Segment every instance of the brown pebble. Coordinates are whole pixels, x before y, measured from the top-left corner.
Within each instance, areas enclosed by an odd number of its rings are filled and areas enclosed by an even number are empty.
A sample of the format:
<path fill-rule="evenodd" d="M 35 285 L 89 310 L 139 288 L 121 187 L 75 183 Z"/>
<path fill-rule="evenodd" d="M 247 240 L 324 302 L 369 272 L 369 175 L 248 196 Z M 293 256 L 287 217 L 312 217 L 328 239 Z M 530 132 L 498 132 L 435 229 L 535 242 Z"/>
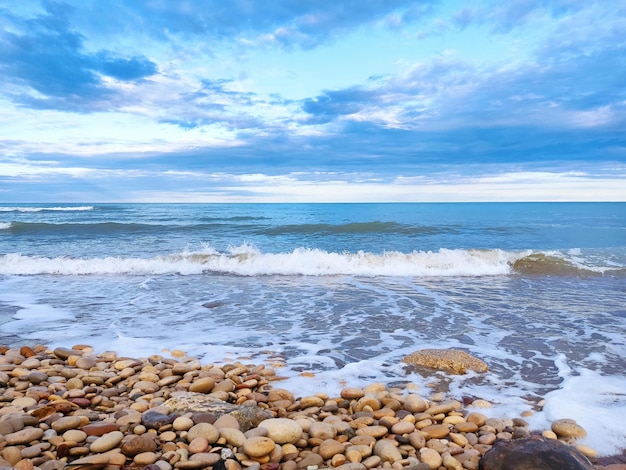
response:
<path fill-rule="evenodd" d="M 81 427 L 81 430 L 85 432 L 89 436 L 101 436 L 107 433 L 120 430 L 120 426 L 114 423 L 92 423 Z"/>
<path fill-rule="evenodd" d="M 218 430 L 225 428 L 240 429 L 240 425 L 238 420 L 234 416 L 230 414 L 224 414 L 217 419 L 213 424 Z"/>
<path fill-rule="evenodd" d="M 140 466 L 145 466 L 153 464 L 157 460 L 158 456 L 155 452 L 144 452 L 136 455 L 133 459 L 133 464 Z"/>
<path fill-rule="evenodd" d="M 339 442 L 330 438 L 323 441 L 319 446 L 318 452 L 322 457 L 325 460 L 329 459 L 336 455 L 344 452 L 345 446 Z"/>
<path fill-rule="evenodd" d="M 454 428 L 459 432 L 469 433 L 478 431 L 479 426 L 475 423 L 467 422 L 461 422 L 463 423 L 458 423 L 454 425 Z"/>
<path fill-rule="evenodd" d="M 202 453 L 206 452 L 209 448 L 209 444 L 208 440 L 204 437 L 196 437 L 189 443 L 188 448 L 189 452 L 193 454 L 198 453 Z"/>
<path fill-rule="evenodd" d="M 9 446 L 11 447 L 6 447 L 0 451 L 0 456 L 8 462 L 12 466 L 22 459 L 22 454 L 20 448 L 13 446 Z"/>
<path fill-rule="evenodd" d="M 450 425 L 446 424 L 434 424 L 421 429 L 421 431 L 427 433 L 428 439 L 441 439 L 447 436 L 450 432 Z"/>
<path fill-rule="evenodd" d="M 16 470 L 33 470 L 34 466 L 32 461 L 29 459 L 23 459 L 21 460 L 15 464 L 13 468 Z"/>
<path fill-rule="evenodd" d="M 210 393 L 215 386 L 215 380 L 210 377 L 205 377 L 197 380 L 192 383 L 189 388 L 189 392 L 204 393 Z"/>
<path fill-rule="evenodd" d="M 573 420 L 567 419 L 561 419 L 553 422 L 550 429 L 560 437 L 569 438 L 573 438 L 575 439 L 585 437 L 587 434 L 585 430 Z"/>
<path fill-rule="evenodd" d="M 384 426 L 368 426 L 357 430 L 355 435 L 366 435 L 371 436 L 377 438 L 384 436 L 388 433 L 388 429 Z"/>
<path fill-rule="evenodd" d="M 243 445 L 243 450 L 245 454 L 253 458 L 263 457 L 270 454 L 274 449 L 276 445 L 274 441 L 266 437 L 257 436 L 246 439 Z"/>
<path fill-rule="evenodd" d="M 134 437 L 122 444 L 121 449 L 122 453 L 128 457 L 133 457 L 139 454 L 146 452 L 153 452 L 157 450 L 157 444 L 154 438 L 147 436 L 140 436 Z"/>
<path fill-rule="evenodd" d="M 8 446 L 17 445 L 25 445 L 30 443 L 39 439 L 43 436 L 44 431 L 39 428 L 29 427 L 22 430 L 12 433 L 8 434 L 4 436 L 4 441 Z"/>

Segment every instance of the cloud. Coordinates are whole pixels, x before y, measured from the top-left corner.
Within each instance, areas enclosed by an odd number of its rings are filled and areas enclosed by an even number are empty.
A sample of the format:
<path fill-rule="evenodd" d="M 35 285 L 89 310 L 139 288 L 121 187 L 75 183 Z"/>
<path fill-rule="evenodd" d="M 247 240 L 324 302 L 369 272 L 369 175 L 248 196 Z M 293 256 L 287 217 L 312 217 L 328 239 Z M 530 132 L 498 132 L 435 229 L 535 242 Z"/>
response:
<path fill-rule="evenodd" d="M 388 25 L 412 21 L 427 14 L 441 0 L 423 0 L 419 2 L 407 2 L 403 0 L 346 0 L 339 2 L 328 0 L 316 2 L 301 2 L 290 0 L 278 0 L 270 2 L 245 1 L 225 2 L 219 0 L 207 0 L 200 2 L 185 1 L 171 2 L 153 2 L 131 1 L 125 2 L 126 17 L 116 20 L 141 24 L 155 37 L 163 37 L 165 32 L 190 38 L 229 39 L 256 46 L 275 45 L 310 48 L 332 40 L 338 35 L 362 26 L 379 24 Z"/>
<path fill-rule="evenodd" d="M 375 91 L 360 87 L 354 87 L 348 89 L 332 91 L 326 91 L 321 95 L 311 99 L 307 99 L 302 102 L 302 110 L 306 113 L 311 116 L 310 123 L 323 123 L 332 121 L 338 117 L 356 113 L 372 103 L 375 98 Z"/>
<path fill-rule="evenodd" d="M 104 51 L 97 54 L 92 62 L 94 69 L 107 76 L 123 81 L 132 81 L 137 80 L 157 74 L 157 67 L 155 63 L 142 56 L 129 58 L 125 58 L 113 55 L 110 52 Z"/>
<path fill-rule="evenodd" d="M 94 53 L 84 52 L 85 37 L 70 27 L 69 18 L 72 8 L 60 3 L 45 2 L 46 12 L 29 19 L 23 19 L 8 15 L 13 25 L 13 30 L 5 29 L 0 36 L 3 46 L 0 50 L 0 75 L 5 83 L 10 83 L 8 96 L 20 104 L 39 109 L 74 109 L 85 110 L 95 103 L 105 106 L 104 101 L 112 99 L 115 91 L 107 86 L 105 78 L 109 77 L 122 81 L 133 81 L 154 75 L 157 71 L 157 65 L 142 55 L 126 58 L 112 52 L 104 50 Z"/>
<path fill-rule="evenodd" d="M 46 175 L 94 181 L 98 172 L 125 187 L 133 185 L 121 173 L 132 175 L 145 195 L 160 188 L 148 179 L 162 180 L 163 191 L 189 193 L 272 198 L 301 187 L 311 198 L 316 194 L 315 183 L 333 195 L 342 188 L 364 196 L 377 188 L 387 197 L 396 189 L 403 198 L 422 190 L 399 185 L 400 178 L 423 184 L 447 198 L 450 180 L 503 190 L 505 180 L 460 178 L 475 165 L 515 164 L 519 167 L 492 169 L 490 175 L 514 175 L 509 182 L 520 187 L 541 176 L 546 189 L 554 174 L 567 175 L 560 186 L 588 180 L 558 165 L 565 163 L 575 170 L 586 161 L 623 161 L 626 156 L 626 96 L 623 85 L 626 74 L 626 12 L 619 2 L 586 2 L 574 0 L 509 1 L 484 0 L 459 9 L 453 2 L 396 0 L 296 1 L 179 1 L 111 0 L 105 9 L 100 2 L 24 0 L 0 12 L 0 59 L 2 148 L 5 180 L 36 177 L 41 185 Z M 200 174 L 217 187 L 213 192 L 192 174 Z M 270 195 L 262 186 L 283 188 Z M 536 168 L 539 163 L 558 168 Z"/>

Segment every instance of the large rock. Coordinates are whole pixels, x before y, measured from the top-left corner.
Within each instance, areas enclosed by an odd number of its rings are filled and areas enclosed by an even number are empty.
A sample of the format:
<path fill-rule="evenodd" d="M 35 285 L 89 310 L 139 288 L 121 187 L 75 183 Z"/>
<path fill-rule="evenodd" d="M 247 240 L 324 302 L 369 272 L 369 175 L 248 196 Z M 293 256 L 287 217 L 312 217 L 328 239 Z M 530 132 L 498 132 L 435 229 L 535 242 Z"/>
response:
<path fill-rule="evenodd" d="M 456 374 L 464 374 L 469 370 L 473 370 L 480 373 L 485 373 L 488 369 L 487 364 L 481 360 L 461 350 L 449 349 L 423 349 L 415 352 L 403 358 L 402 361 L 410 365 L 416 366 L 420 366 L 437 369 Z"/>
<path fill-rule="evenodd" d="M 574 448 L 556 440 L 535 436 L 528 438 L 497 442 L 481 459 L 479 465 L 480 470 L 593 470 L 593 466 L 585 456 Z"/>
<path fill-rule="evenodd" d="M 191 412 L 195 412 L 208 413 L 212 414 L 217 418 L 225 414 L 229 414 L 235 418 L 239 423 L 240 429 L 243 433 L 252 428 L 257 427 L 259 423 L 272 417 L 270 413 L 255 405 L 236 405 L 218 399 L 212 396 L 201 393 L 185 392 L 176 392 L 163 404 L 169 408 L 172 414 L 181 415 Z"/>

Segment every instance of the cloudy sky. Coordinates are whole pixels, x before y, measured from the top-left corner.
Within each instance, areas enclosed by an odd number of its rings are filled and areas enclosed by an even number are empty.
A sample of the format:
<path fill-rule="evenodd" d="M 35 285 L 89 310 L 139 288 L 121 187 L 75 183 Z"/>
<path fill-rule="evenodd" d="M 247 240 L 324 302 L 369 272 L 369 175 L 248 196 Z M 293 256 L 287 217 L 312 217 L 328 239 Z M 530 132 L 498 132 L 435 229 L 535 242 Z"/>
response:
<path fill-rule="evenodd" d="M 57 0 L 0 0 L 0 202 L 200 201 L 361 201 L 626 200 L 626 0 Z"/>

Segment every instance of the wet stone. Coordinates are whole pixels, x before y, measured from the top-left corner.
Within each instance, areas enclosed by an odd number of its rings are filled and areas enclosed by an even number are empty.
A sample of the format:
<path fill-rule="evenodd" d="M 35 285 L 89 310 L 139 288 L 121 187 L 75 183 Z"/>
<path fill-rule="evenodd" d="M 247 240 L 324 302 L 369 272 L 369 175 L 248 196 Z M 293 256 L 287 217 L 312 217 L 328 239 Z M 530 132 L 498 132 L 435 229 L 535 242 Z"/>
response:
<path fill-rule="evenodd" d="M 70 356 L 75 355 L 82 355 L 82 352 L 80 351 L 75 350 L 61 347 L 54 349 L 53 353 L 57 357 L 64 360 L 68 359 Z"/>
<path fill-rule="evenodd" d="M 593 466 L 585 456 L 574 448 L 556 440 L 539 437 L 505 441 L 500 441 L 488 450 L 480 460 L 480 470 L 532 470 L 536 469 L 549 470 L 593 470 Z"/>
<path fill-rule="evenodd" d="M 130 439 L 122 445 L 121 450 L 123 454 L 129 457 L 134 457 L 139 454 L 146 452 L 153 452 L 157 450 L 157 444 L 154 439 L 148 436 L 139 436 Z"/>
<path fill-rule="evenodd" d="M 552 431 L 558 435 L 556 436 L 567 438 L 572 438 L 576 439 L 585 437 L 587 434 L 585 430 L 573 420 L 567 419 L 562 419 L 553 422 L 551 426 Z"/>
<path fill-rule="evenodd" d="M 172 415 L 168 415 L 154 411 L 148 411 L 143 413 L 141 419 L 141 423 L 149 429 L 158 429 L 164 426 L 172 423 L 176 417 Z"/>

